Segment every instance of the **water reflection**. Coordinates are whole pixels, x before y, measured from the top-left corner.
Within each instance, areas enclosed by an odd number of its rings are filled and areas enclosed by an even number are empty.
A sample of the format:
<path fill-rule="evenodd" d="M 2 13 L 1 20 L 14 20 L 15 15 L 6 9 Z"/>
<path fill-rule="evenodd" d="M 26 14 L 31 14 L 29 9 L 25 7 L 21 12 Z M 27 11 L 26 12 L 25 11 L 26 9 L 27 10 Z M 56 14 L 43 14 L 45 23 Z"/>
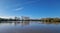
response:
<path fill-rule="evenodd" d="M 0 23 L 10 23 L 19 24 L 23 24 L 27 25 L 32 22 L 33 24 L 33 22 L 43 24 L 60 24 L 60 22 L 46 22 L 34 21 L 0 21 Z"/>
<path fill-rule="evenodd" d="M 29 25 L 30 21 L 15 21 L 13 22 L 15 26 L 18 24 L 23 25 L 21 26 L 25 25 Z"/>
<path fill-rule="evenodd" d="M 60 33 L 60 22 L 46 22 L 34 21 L 1 21 L 0 24 L 0 33 Z"/>
<path fill-rule="evenodd" d="M 60 24 L 60 22 L 42 22 L 42 24 Z"/>

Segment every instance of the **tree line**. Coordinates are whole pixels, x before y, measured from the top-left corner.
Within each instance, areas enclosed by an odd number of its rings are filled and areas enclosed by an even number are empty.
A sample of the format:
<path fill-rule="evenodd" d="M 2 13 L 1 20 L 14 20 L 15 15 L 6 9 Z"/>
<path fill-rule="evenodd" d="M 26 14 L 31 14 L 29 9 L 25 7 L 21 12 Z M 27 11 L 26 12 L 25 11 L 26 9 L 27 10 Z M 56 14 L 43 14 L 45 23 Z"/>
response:
<path fill-rule="evenodd" d="M 42 18 L 41 21 L 46 22 L 60 22 L 60 18 Z"/>

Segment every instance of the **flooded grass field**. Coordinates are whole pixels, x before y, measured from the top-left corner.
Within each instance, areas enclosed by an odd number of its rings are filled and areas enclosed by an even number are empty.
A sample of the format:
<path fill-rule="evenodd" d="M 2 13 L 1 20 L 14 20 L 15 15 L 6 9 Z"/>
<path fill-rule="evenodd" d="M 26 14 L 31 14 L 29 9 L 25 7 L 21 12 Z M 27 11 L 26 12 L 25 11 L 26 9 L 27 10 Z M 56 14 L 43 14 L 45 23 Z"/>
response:
<path fill-rule="evenodd" d="M 50 23 L 52 22 L 46 22 L 34 21 L 7 21 L 7 22 L 8 22 L 10 23 L 5 23 L 6 21 L 4 21 L 2 22 L 4 23 L 0 23 L 0 33 L 60 33 L 60 23 L 58 22 Z"/>

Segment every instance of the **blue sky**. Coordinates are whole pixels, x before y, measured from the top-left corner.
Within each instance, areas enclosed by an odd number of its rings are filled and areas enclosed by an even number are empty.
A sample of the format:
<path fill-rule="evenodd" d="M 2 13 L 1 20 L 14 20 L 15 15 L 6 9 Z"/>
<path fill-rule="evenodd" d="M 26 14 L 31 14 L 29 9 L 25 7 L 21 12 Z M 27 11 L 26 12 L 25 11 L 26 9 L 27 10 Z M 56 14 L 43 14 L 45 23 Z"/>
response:
<path fill-rule="evenodd" d="M 36 18 L 45 17 L 60 17 L 60 0 L 0 0 L 0 16 L 28 16 L 32 18 Z"/>

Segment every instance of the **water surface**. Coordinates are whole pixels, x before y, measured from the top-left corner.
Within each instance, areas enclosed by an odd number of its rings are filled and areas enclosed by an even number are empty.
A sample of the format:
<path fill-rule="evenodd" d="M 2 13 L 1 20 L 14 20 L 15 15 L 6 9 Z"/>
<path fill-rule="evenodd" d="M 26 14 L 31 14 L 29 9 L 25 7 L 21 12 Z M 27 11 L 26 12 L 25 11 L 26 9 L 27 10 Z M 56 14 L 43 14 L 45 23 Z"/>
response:
<path fill-rule="evenodd" d="M 2 22 L 4 23 L 0 23 L 0 33 L 60 33 L 60 23 L 58 22 L 50 23 L 52 22 L 46 22 L 34 21 L 6 21 L 8 22 L 4 21 Z M 6 23 L 9 22 L 11 23 Z"/>

